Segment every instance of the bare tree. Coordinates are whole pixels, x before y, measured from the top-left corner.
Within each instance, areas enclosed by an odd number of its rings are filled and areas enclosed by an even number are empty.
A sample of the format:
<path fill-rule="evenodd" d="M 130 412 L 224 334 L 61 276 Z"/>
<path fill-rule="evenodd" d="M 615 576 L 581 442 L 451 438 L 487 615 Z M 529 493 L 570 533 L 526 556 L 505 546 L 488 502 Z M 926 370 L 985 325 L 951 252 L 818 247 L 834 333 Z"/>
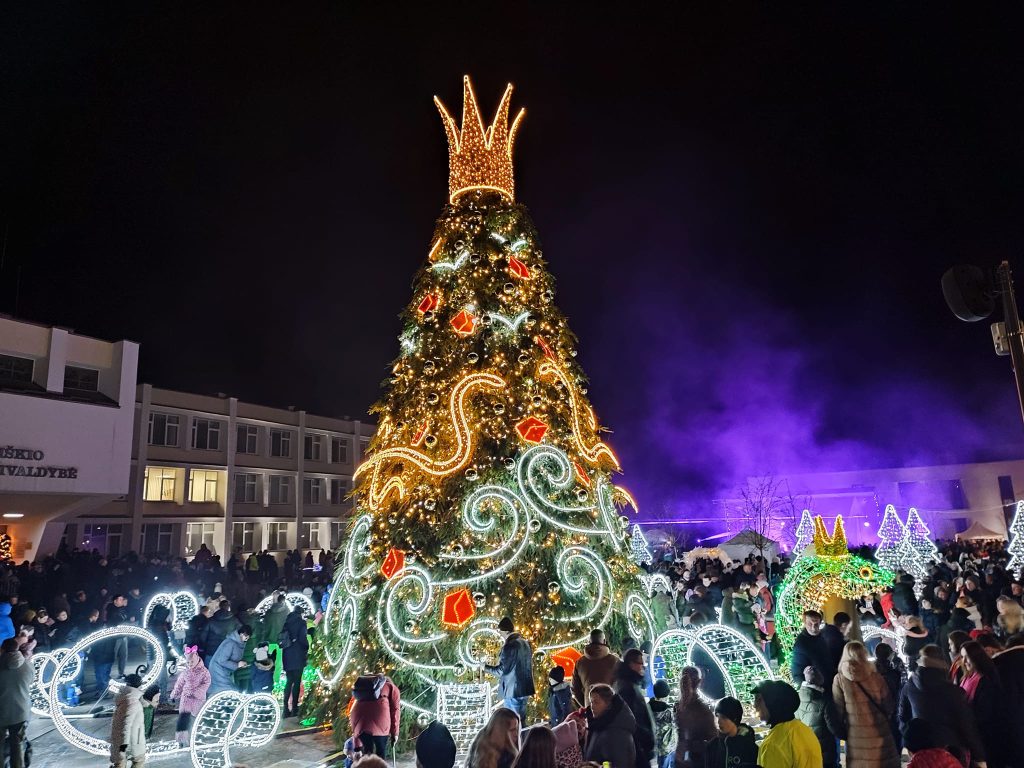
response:
<path fill-rule="evenodd" d="M 779 529 L 779 521 L 786 513 L 786 502 L 779 492 L 782 482 L 773 475 L 767 474 L 751 479 L 739 489 L 741 500 L 741 509 L 744 525 L 752 534 L 752 544 L 761 557 L 770 575 L 770 561 L 764 556 L 773 541 L 773 536 Z"/>
<path fill-rule="evenodd" d="M 797 497 L 792 493 L 788 480 L 785 480 L 785 492 L 782 496 L 778 511 L 778 527 L 777 540 L 791 553 L 796 545 L 797 539 L 796 531 L 801 519 L 803 510 L 812 508 L 812 497 L 808 495 Z"/>

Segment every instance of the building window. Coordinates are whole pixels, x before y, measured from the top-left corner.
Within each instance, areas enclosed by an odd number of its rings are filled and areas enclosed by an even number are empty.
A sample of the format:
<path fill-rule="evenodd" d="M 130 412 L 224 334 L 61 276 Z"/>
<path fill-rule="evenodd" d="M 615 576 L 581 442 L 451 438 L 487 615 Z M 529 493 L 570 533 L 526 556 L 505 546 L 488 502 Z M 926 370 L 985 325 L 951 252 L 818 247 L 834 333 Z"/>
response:
<path fill-rule="evenodd" d="M 303 503 L 306 505 L 318 505 L 322 503 L 323 480 L 319 478 L 305 478 L 303 492 Z"/>
<path fill-rule="evenodd" d="M 311 434 L 307 434 L 304 439 L 305 447 L 304 456 L 306 460 L 321 461 L 322 448 L 323 440 L 321 435 Z"/>
<path fill-rule="evenodd" d="M 258 427 L 254 425 L 237 425 L 237 439 L 236 452 L 242 454 L 256 454 L 258 449 L 257 443 L 258 437 Z"/>
<path fill-rule="evenodd" d="M 88 551 L 95 549 L 101 554 L 110 557 L 115 557 L 121 554 L 122 524 L 106 525 L 87 524 L 82 527 L 83 533 L 81 543 L 82 548 Z"/>
<path fill-rule="evenodd" d="M 192 470 L 189 479 L 189 500 L 195 502 L 217 502 L 217 488 L 219 472 L 215 470 Z"/>
<path fill-rule="evenodd" d="M 148 445 L 177 447 L 178 443 L 179 416 L 160 413 L 151 413 L 149 417 Z"/>
<path fill-rule="evenodd" d="M 232 544 L 233 548 L 240 548 L 246 552 L 251 552 L 255 550 L 254 540 L 255 536 L 255 523 L 248 522 L 244 523 L 235 522 L 232 528 Z"/>
<path fill-rule="evenodd" d="M 349 459 L 349 442 L 347 438 L 337 437 L 331 438 L 331 463 L 348 463 Z"/>
<path fill-rule="evenodd" d="M 291 484 L 292 478 L 288 476 L 276 475 L 270 475 L 270 504 L 286 504 L 290 503 L 291 489 Z"/>
<path fill-rule="evenodd" d="M 175 501 L 177 470 L 172 468 L 153 466 L 147 466 L 144 475 L 144 491 L 143 495 L 144 501 L 169 502 Z"/>
<path fill-rule="evenodd" d="M 321 524 L 318 522 L 304 522 L 302 525 L 302 538 L 300 543 L 300 547 L 306 549 L 321 549 L 320 538 L 320 528 Z"/>
<path fill-rule="evenodd" d="M 288 543 L 288 523 L 279 522 L 268 524 L 268 538 L 267 549 L 272 550 L 283 550 L 287 549 Z"/>
<path fill-rule="evenodd" d="M 350 482 L 346 479 L 332 479 L 330 482 L 330 501 L 332 505 L 340 505 L 344 503 L 350 490 Z"/>
<path fill-rule="evenodd" d="M 192 448 L 202 450 L 220 450 L 219 440 L 221 424 L 217 421 L 197 418 L 193 420 L 192 429 Z"/>
<path fill-rule="evenodd" d="M 99 374 L 98 370 L 76 366 L 66 365 L 64 377 L 64 389 L 67 390 L 87 391 L 94 392 L 98 391 L 98 380 Z"/>
<path fill-rule="evenodd" d="M 368 450 L 369 444 L 369 439 L 360 439 L 359 443 L 360 451 L 359 457 L 361 461 L 365 457 Z"/>
<path fill-rule="evenodd" d="M 241 473 L 235 475 L 235 490 L 234 503 L 255 503 L 257 500 L 257 485 L 258 475 L 254 473 Z"/>
<path fill-rule="evenodd" d="M 31 384 L 32 380 L 34 365 L 34 360 L 10 355 L 0 354 L 0 380 L 11 383 L 26 384 Z"/>
<path fill-rule="evenodd" d="M 346 533 L 346 524 L 341 522 L 330 522 L 330 545 L 332 550 L 337 550 L 343 544 Z"/>
<path fill-rule="evenodd" d="M 191 556 L 197 552 L 202 544 L 205 544 L 209 550 L 214 551 L 215 523 L 186 523 L 186 547 L 185 551 L 186 555 Z"/>
<path fill-rule="evenodd" d="M 291 454 L 291 432 L 287 430 L 270 429 L 270 441 L 271 445 L 270 454 L 273 457 L 289 458 Z"/>
<path fill-rule="evenodd" d="M 164 523 L 157 524 L 153 523 L 142 524 L 140 536 L 139 552 L 144 555 L 158 554 L 163 555 L 170 555 L 173 525 Z"/>

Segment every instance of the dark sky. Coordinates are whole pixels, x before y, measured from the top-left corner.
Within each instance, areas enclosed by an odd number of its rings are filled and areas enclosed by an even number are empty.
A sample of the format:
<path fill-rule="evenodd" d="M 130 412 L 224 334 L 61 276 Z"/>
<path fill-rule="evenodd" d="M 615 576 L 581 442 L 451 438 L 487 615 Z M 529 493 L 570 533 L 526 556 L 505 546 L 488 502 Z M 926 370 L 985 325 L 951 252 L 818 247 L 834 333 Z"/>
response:
<path fill-rule="evenodd" d="M 459 109 L 461 74 L 470 72 L 488 112 L 508 80 L 528 113 L 516 147 L 517 195 L 532 211 L 591 380 L 590 395 L 623 460 L 626 482 L 650 514 L 700 507 L 745 474 L 1024 456 L 1024 441 L 1008 360 L 993 355 L 987 324 L 960 324 L 943 305 L 938 278 L 951 263 L 1016 261 L 1024 244 L 1024 51 L 1021 18 L 1002 12 L 947 15 L 937 4 L 787 10 L 779 4 L 719 3 L 711 10 L 589 4 L 553 11 L 548 3 L 363 4 L 337 3 L 5 4 L 0 14 L 0 220 L 6 233 L 0 311 L 106 338 L 141 342 L 141 378 L 156 385 L 340 415 L 366 412 L 397 349 L 398 319 L 447 193 L 447 151 L 432 95 Z"/>

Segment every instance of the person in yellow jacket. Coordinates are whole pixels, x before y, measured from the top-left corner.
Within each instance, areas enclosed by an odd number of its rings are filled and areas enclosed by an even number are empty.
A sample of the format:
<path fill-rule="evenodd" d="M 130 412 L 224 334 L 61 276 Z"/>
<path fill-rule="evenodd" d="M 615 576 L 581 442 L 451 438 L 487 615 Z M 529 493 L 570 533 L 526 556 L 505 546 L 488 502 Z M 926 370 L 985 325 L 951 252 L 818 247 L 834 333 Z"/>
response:
<path fill-rule="evenodd" d="M 800 703 L 800 697 L 796 690 L 783 681 L 766 681 L 755 688 L 755 708 L 761 719 L 772 728 L 761 742 L 758 752 L 758 765 L 762 768 L 822 768 L 822 752 L 817 737 L 809 727 L 794 717 Z"/>

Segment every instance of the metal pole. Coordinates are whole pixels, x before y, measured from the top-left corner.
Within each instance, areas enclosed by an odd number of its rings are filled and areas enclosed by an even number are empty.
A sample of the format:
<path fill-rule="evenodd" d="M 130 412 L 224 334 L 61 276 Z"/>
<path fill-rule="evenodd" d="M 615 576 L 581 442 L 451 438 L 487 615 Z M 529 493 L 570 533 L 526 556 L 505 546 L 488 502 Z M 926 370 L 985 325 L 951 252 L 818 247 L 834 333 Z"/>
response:
<path fill-rule="evenodd" d="M 1010 268 L 1008 261 L 1003 261 L 997 269 L 997 273 L 1000 283 L 1007 339 L 1013 368 L 1022 418 L 1024 420 L 1024 335 L 1022 335 L 1020 319 L 1018 313 Z"/>

